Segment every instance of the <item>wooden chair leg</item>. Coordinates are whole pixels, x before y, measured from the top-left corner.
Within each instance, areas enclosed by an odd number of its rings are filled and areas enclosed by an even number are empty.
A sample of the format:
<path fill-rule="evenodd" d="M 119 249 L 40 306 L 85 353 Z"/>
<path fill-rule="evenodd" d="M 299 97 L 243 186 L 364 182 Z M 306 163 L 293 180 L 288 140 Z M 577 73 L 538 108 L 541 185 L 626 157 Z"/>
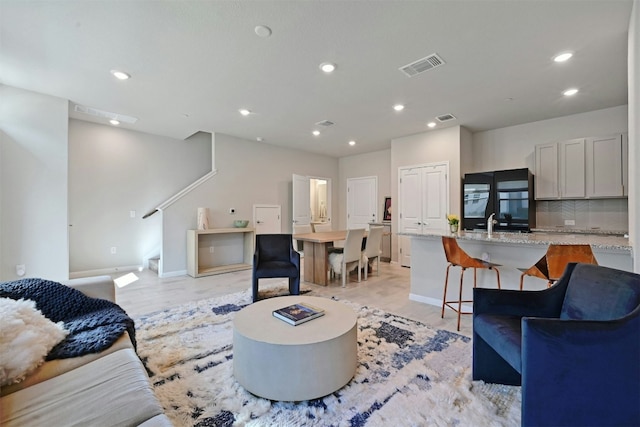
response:
<path fill-rule="evenodd" d="M 457 316 L 458 314 L 457 325 L 457 330 L 460 331 L 461 317 L 462 311 L 461 306 L 462 306 L 463 284 L 463 276 L 465 269 L 466 268 L 462 268 L 461 270 L 460 277 L 460 285 L 459 294 L 458 307 L 458 311 Z M 474 270 L 474 281 L 475 279 L 475 268 Z"/>
<path fill-rule="evenodd" d="M 447 291 L 449 274 L 450 267 L 453 265 L 449 264 L 447 267 L 446 272 L 444 288 L 444 292 L 442 305 L 441 318 L 444 318 L 444 314 L 446 302 Z"/>
<path fill-rule="evenodd" d="M 501 285 L 500 278 L 499 270 L 496 268 L 494 267 L 491 269 L 495 270 L 497 277 L 497 285 L 498 289 L 501 289 Z"/>

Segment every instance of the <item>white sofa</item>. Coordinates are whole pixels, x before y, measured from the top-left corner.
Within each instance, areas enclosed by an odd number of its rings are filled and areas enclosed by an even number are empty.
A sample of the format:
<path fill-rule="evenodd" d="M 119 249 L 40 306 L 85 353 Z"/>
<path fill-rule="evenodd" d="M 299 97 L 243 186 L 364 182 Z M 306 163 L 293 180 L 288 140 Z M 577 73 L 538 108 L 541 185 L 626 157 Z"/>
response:
<path fill-rule="evenodd" d="M 172 426 L 152 390 L 145 368 L 135 352 L 126 331 L 111 347 L 100 353 L 73 358 L 47 361 L 20 383 L 0 388 L 0 427 L 53 426 Z M 113 281 L 108 275 L 94 278 L 75 279 L 64 283 L 91 297 L 105 299 L 115 302 L 115 289 Z"/>

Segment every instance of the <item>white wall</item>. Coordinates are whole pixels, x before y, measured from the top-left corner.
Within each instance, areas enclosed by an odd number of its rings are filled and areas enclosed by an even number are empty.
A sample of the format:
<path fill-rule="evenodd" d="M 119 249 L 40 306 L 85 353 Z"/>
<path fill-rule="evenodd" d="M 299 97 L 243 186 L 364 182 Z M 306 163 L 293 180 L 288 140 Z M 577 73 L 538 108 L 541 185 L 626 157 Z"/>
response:
<path fill-rule="evenodd" d="M 376 208 L 377 208 L 378 221 L 383 221 L 383 210 L 385 197 L 391 197 L 391 181 L 390 170 L 391 150 L 382 150 L 375 152 L 352 156 L 344 157 L 339 159 L 339 188 L 337 189 L 339 194 L 338 205 L 338 220 L 336 228 L 345 229 L 347 226 L 347 180 L 353 178 L 377 176 L 378 191 Z"/>
<path fill-rule="evenodd" d="M 629 219 L 630 243 L 633 248 L 634 272 L 640 272 L 640 146 L 640 26 L 640 0 L 635 0 L 633 6 L 629 27 L 628 48 L 628 72 L 629 120 L 629 185 L 630 191 L 628 203 L 629 209 Z"/>
<path fill-rule="evenodd" d="M 160 254 L 161 238 L 161 215 L 157 214 L 145 219 L 141 218 L 167 199 L 211 170 L 211 135 L 207 133 L 198 133 L 185 140 L 181 140 L 77 120 L 69 120 L 69 176 L 70 270 L 73 275 L 96 274 L 118 268 L 144 265 L 149 258 Z M 135 218 L 130 218 L 130 211 L 135 211 Z M 111 247 L 116 247 L 116 254 L 111 253 Z"/>
<path fill-rule="evenodd" d="M 163 211 L 164 225 L 161 264 L 161 274 L 166 277 L 186 273 L 186 230 L 196 228 L 196 214 L 198 206 L 209 208 L 209 223 L 211 228 L 220 227 L 230 227 L 236 219 L 252 219 L 254 204 L 280 205 L 282 209 L 282 231 L 289 234 L 292 230 L 292 174 L 331 178 L 334 187 L 332 191 L 332 217 L 336 214 L 338 204 L 336 186 L 338 182 L 338 160 L 331 157 L 282 148 L 267 144 L 237 138 L 222 134 L 215 134 L 215 159 L 217 172 L 215 176 Z M 235 208 L 236 214 L 229 214 L 229 208 Z"/>
<path fill-rule="evenodd" d="M 0 124 L 1 150 L 0 161 L 0 210 L 2 214 L 0 221 L 0 245 L 1 249 L 0 280 L 17 280 L 16 264 L 26 264 L 26 277 L 42 277 L 54 280 L 63 280 L 68 278 L 69 265 L 67 227 L 67 147 L 68 101 L 7 86 L 0 84 Z"/>

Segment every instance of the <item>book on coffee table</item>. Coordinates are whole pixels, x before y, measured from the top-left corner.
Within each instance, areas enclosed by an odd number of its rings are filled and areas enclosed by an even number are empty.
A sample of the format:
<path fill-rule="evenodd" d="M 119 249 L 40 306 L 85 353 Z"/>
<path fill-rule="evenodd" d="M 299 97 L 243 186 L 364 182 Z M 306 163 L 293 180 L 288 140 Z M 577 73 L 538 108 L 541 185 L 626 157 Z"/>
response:
<path fill-rule="evenodd" d="M 298 303 L 276 310 L 272 312 L 273 316 L 290 324 L 296 326 L 324 315 L 324 310 L 307 304 L 302 304 Z"/>

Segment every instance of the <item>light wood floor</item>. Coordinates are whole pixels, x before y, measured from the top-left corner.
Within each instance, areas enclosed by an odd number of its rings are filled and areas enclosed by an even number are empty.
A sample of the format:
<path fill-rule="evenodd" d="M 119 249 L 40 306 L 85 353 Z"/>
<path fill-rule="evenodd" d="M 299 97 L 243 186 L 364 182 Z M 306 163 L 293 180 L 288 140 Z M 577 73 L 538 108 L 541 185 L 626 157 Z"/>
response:
<path fill-rule="evenodd" d="M 334 296 L 364 305 L 377 307 L 391 313 L 403 316 L 438 328 L 456 332 L 456 313 L 447 309 L 442 320 L 440 307 L 433 306 L 409 300 L 410 286 L 410 269 L 399 265 L 381 262 L 379 275 L 374 271 L 366 281 L 357 282 L 357 276 L 352 276 L 346 287 L 342 289 L 339 277 L 325 287 L 301 281 L 301 288 L 311 290 L 313 295 L 330 297 Z M 116 291 L 116 300 L 132 317 L 176 306 L 188 302 L 237 292 L 251 288 L 251 270 L 223 274 L 198 278 L 187 276 L 160 278 L 153 271 L 134 272 L 141 279 Z M 471 336 L 471 317 L 467 315 L 462 317 L 461 334 Z M 259 284 L 265 284 L 272 280 L 280 283 L 282 279 L 262 279 Z"/>

